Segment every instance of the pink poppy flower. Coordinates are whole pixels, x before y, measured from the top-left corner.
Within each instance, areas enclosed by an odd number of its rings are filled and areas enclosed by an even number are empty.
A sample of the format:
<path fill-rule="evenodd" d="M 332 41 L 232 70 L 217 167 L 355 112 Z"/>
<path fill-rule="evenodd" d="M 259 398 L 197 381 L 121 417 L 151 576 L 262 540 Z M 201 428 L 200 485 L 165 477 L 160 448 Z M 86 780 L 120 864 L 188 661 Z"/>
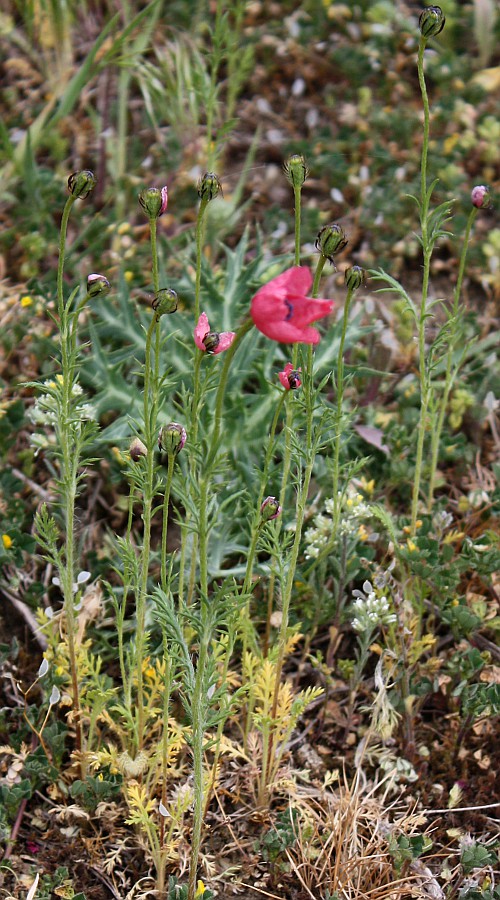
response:
<path fill-rule="evenodd" d="M 194 330 L 194 338 L 196 346 L 201 350 L 215 355 L 229 348 L 234 340 L 235 332 L 224 332 L 220 333 L 211 331 L 207 316 L 204 311 L 200 316 L 197 324 Z"/>
<path fill-rule="evenodd" d="M 333 311 L 334 301 L 329 299 L 308 299 L 307 294 L 312 285 L 312 275 L 307 267 L 294 266 L 272 280 L 258 290 L 251 302 L 251 316 L 258 330 L 270 339 L 283 343 L 297 343 L 318 344 L 321 335 L 315 328 L 309 327 L 310 323 L 329 315 Z"/>
<path fill-rule="evenodd" d="M 294 369 L 293 365 L 290 362 L 285 365 L 285 369 L 277 374 L 281 383 L 286 390 L 294 390 L 300 388 L 302 383 L 299 374 L 302 369 Z"/>

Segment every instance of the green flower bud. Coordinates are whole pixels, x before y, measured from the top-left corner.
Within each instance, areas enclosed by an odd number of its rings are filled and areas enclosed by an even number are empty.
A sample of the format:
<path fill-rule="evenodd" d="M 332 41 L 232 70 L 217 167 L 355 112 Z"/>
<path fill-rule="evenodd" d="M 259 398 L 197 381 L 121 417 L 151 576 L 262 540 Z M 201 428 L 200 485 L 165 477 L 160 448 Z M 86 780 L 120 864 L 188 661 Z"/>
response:
<path fill-rule="evenodd" d="M 205 173 L 198 183 L 198 194 L 201 199 L 206 201 L 210 201 L 217 197 L 219 194 L 222 195 L 222 188 L 220 180 L 215 173 Z"/>
<path fill-rule="evenodd" d="M 309 173 L 304 157 L 299 154 L 294 154 L 288 158 L 283 167 L 284 173 L 293 188 L 300 188 L 304 183 Z"/>
<path fill-rule="evenodd" d="M 152 308 L 156 313 L 157 318 L 159 318 L 165 314 L 172 314 L 177 310 L 178 302 L 178 298 L 176 292 L 170 289 L 160 289 L 155 295 L 151 304 Z"/>
<path fill-rule="evenodd" d="M 131 458 L 134 462 L 138 462 L 141 458 L 147 456 L 147 449 L 144 443 L 137 437 L 132 440 L 129 449 L 129 453 Z"/>
<path fill-rule="evenodd" d="M 325 225 L 318 234 L 315 244 L 316 249 L 327 259 L 334 265 L 334 255 L 344 249 L 348 242 L 343 228 L 339 224 Z"/>
<path fill-rule="evenodd" d="M 366 273 L 364 269 L 356 265 L 348 268 L 345 272 L 345 283 L 348 289 L 355 291 L 361 286 L 366 284 Z"/>
<path fill-rule="evenodd" d="M 441 8 L 438 6 L 431 6 L 424 9 L 419 18 L 419 26 L 422 36 L 427 39 L 429 37 L 438 35 L 444 27 L 445 23 L 445 18 Z"/>
<path fill-rule="evenodd" d="M 152 187 L 143 189 L 138 196 L 139 202 L 142 207 L 148 216 L 153 219 L 159 218 L 166 211 L 168 200 L 168 196 L 167 185 L 162 188 L 156 188 Z"/>
<path fill-rule="evenodd" d="M 111 287 L 110 283 L 105 276 L 98 274 L 90 274 L 87 279 L 87 296 L 91 298 L 101 294 L 106 294 L 110 291 Z"/>
<path fill-rule="evenodd" d="M 76 198 L 85 199 L 96 185 L 96 179 L 93 173 L 89 170 L 81 170 L 70 175 L 68 179 L 68 188 L 71 194 Z"/>
<path fill-rule="evenodd" d="M 160 450 L 170 455 L 175 455 L 181 451 L 185 444 L 187 436 L 185 428 L 177 423 L 171 423 L 162 427 L 159 434 L 158 443 Z"/>

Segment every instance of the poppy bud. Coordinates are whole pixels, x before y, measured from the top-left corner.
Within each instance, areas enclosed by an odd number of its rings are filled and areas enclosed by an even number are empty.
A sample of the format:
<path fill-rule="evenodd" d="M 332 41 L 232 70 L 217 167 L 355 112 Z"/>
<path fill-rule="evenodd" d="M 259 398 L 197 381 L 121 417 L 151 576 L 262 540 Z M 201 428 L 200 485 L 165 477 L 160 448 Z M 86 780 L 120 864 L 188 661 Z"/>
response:
<path fill-rule="evenodd" d="M 366 273 L 364 269 L 356 265 L 348 268 L 345 272 L 345 284 L 349 290 L 354 291 L 358 289 L 362 285 L 366 285 Z"/>
<path fill-rule="evenodd" d="M 93 173 L 89 170 L 81 170 L 70 175 L 68 179 L 68 188 L 71 194 L 76 198 L 85 199 L 95 186 L 96 184 L 96 179 Z"/>
<path fill-rule="evenodd" d="M 304 157 L 299 154 L 294 154 L 288 158 L 283 167 L 284 173 L 293 188 L 300 188 L 304 183 L 309 173 Z"/>
<path fill-rule="evenodd" d="M 490 190 L 488 186 L 484 185 L 479 185 L 474 187 L 471 193 L 471 201 L 474 207 L 481 209 L 486 209 L 490 207 L 491 203 Z"/>
<path fill-rule="evenodd" d="M 278 517 L 281 512 L 281 507 L 277 499 L 272 496 L 268 496 L 263 502 L 260 509 L 261 517 L 261 523 L 267 522 Z"/>
<path fill-rule="evenodd" d="M 98 274 L 90 274 L 87 279 L 87 296 L 91 298 L 101 294 L 107 294 L 111 289 L 110 283 L 105 276 Z"/>
<path fill-rule="evenodd" d="M 148 216 L 153 219 L 157 219 L 164 213 L 167 208 L 168 198 L 168 193 L 167 186 L 160 188 L 151 187 L 143 189 L 138 196 L 139 202 L 142 207 Z"/>
<path fill-rule="evenodd" d="M 134 462 L 138 462 L 140 458 L 147 456 L 147 449 L 144 443 L 137 437 L 132 440 L 129 449 L 129 453 L 131 458 Z"/>
<path fill-rule="evenodd" d="M 160 450 L 170 455 L 175 455 L 181 451 L 185 444 L 187 436 L 185 428 L 177 423 L 171 423 L 162 427 L 159 434 L 158 443 Z"/>
<path fill-rule="evenodd" d="M 444 27 L 445 23 L 445 17 L 440 6 L 431 6 L 423 10 L 419 18 L 419 26 L 421 34 L 426 39 L 432 36 L 438 35 Z"/>
<path fill-rule="evenodd" d="M 172 314 L 177 310 L 178 302 L 178 298 L 176 292 L 170 289 L 160 289 L 155 295 L 151 304 L 152 308 L 156 313 L 157 318 L 158 318 L 165 314 Z"/>
<path fill-rule="evenodd" d="M 334 255 L 344 249 L 348 242 L 343 228 L 339 224 L 325 225 L 318 234 L 315 244 L 316 249 L 327 259 L 334 265 Z"/>
<path fill-rule="evenodd" d="M 212 200 L 222 193 L 222 188 L 220 180 L 215 173 L 205 173 L 198 183 L 198 194 L 201 199 L 208 202 Z"/>

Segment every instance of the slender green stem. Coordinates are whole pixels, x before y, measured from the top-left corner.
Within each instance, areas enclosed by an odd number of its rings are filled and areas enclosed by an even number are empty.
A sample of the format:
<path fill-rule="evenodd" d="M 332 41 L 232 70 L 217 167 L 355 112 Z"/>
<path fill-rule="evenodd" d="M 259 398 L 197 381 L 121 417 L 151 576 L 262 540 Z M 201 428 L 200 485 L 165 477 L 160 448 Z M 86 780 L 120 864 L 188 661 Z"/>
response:
<path fill-rule="evenodd" d="M 141 552 L 140 567 L 141 574 L 136 606 L 136 656 L 137 678 L 137 730 L 136 741 L 138 749 L 142 748 L 144 733 L 144 705 L 143 672 L 144 651 L 146 638 L 145 631 L 146 602 L 151 540 L 151 526 L 154 489 L 154 450 L 155 436 L 153 428 L 156 424 L 153 420 L 154 406 L 151 402 L 151 355 L 153 336 L 158 326 L 157 319 L 153 316 L 146 337 L 146 343 L 144 377 L 144 396 L 143 401 L 144 435 L 147 452 L 145 460 L 145 471 L 143 491 L 143 543 Z"/>
<path fill-rule="evenodd" d="M 276 408 L 271 426 L 267 448 L 262 469 L 258 497 L 255 506 L 255 512 L 252 527 L 252 535 L 251 544 L 248 553 L 245 577 L 242 589 L 242 594 L 248 593 L 252 582 L 253 564 L 259 535 L 260 511 L 269 475 L 269 469 L 274 450 L 276 429 L 288 391 L 282 391 Z"/>
<path fill-rule="evenodd" d="M 205 198 L 201 198 L 200 204 L 197 217 L 195 238 L 196 242 L 196 262 L 195 285 L 195 308 L 194 312 L 195 324 L 197 324 L 200 314 L 201 275 L 204 226 L 204 218 L 207 207 L 209 201 Z"/>
<path fill-rule="evenodd" d="M 344 392 L 344 348 L 349 316 L 350 305 L 353 294 L 353 289 L 349 288 L 347 294 L 344 307 L 342 329 L 337 361 L 337 390 L 335 424 L 335 432 L 333 456 L 333 494 L 334 512 L 332 530 L 332 539 L 336 538 L 339 523 L 341 506 L 339 494 L 340 464 L 340 450 L 342 434 L 342 415 Z"/>
<path fill-rule="evenodd" d="M 192 742 L 194 803 L 193 816 L 193 826 L 191 842 L 191 852 L 188 885 L 188 900 L 194 900 L 196 886 L 198 862 L 201 843 L 201 836 L 203 820 L 204 802 L 203 746 L 205 726 L 205 700 L 203 693 L 205 681 L 204 677 L 208 656 L 209 629 L 202 620 L 199 653 L 196 671 L 192 705 Z M 203 603 L 202 608 L 202 619 L 203 615 Z"/>
<path fill-rule="evenodd" d="M 294 186 L 294 201 L 295 207 L 294 211 L 295 227 L 295 265 L 300 266 L 301 234 L 301 186 L 296 186 Z"/>
<path fill-rule="evenodd" d="M 237 331 L 234 339 L 231 345 L 224 353 L 224 360 L 221 371 L 215 401 L 214 420 L 207 459 L 207 472 L 213 462 L 216 454 L 221 432 L 225 395 L 231 364 L 236 351 L 245 336 L 253 326 L 253 322 L 251 318 L 247 318 Z"/>
<path fill-rule="evenodd" d="M 57 295 L 58 313 L 60 321 L 63 319 L 64 302 L 63 280 L 65 257 L 65 250 L 67 234 L 67 226 L 72 206 L 76 198 L 71 194 L 67 199 L 62 215 L 60 228 L 59 249 L 57 280 Z"/>
<path fill-rule="evenodd" d="M 424 123 L 421 164 L 420 220 L 423 254 L 423 268 L 422 295 L 418 327 L 418 345 L 420 392 L 421 397 L 413 488 L 411 510 L 411 534 L 415 535 L 422 473 L 423 457 L 429 402 L 429 375 L 427 367 L 425 350 L 428 288 L 432 247 L 429 243 L 428 236 L 428 218 L 429 200 L 427 188 L 427 165 L 429 140 L 430 115 L 428 98 L 424 74 L 423 64 L 426 39 L 422 36 L 419 43 L 417 66 L 419 82 L 423 105 L 424 117 Z"/>
<path fill-rule="evenodd" d="M 168 513 L 171 489 L 176 455 L 169 452 L 167 462 L 167 476 L 164 493 L 163 506 L 162 538 L 161 555 L 161 586 L 163 591 L 167 593 L 167 547 L 168 525 Z"/>
<path fill-rule="evenodd" d="M 436 474 L 438 465 L 440 441 L 450 393 L 455 377 L 453 373 L 453 358 L 456 345 L 460 307 L 460 297 L 471 230 L 478 211 L 474 206 L 469 215 L 465 231 L 451 313 L 451 321 L 446 360 L 446 366 L 443 392 L 439 406 L 438 418 L 431 435 L 431 463 L 429 479 L 428 502 L 428 508 L 431 509 L 434 496 Z"/>
<path fill-rule="evenodd" d="M 72 688 L 72 697 L 75 731 L 75 745 L 78 752 L 82 751 L 83 743 L 76 644 L 76 619 L 75 615 L 73 585 L 75 578 L 75 505 L 77 493 L 78 466 L 80 455 L 79 426 L 74 422 L 71 409 L 74 379 L 75 357 L 73 350 L 73 339 L 70 308 L 73 296 L 65 303 L 63 282 L 68 219 L 75 199 L 71 194 L 66 202 L 61 219 L 57 279 L 57 300 L 60 330 L 62 390 L 60 420 L 58 426 L 61 461 L 61 481 L 63 496 L 63 512 L 65 532 L 65 560 L 64 569 L 59 572 L 64 600 L 64 610 L 66 619 L 68 650 Z M 85 777 L 85 762 L 80 756 L 81 777 Z"/>

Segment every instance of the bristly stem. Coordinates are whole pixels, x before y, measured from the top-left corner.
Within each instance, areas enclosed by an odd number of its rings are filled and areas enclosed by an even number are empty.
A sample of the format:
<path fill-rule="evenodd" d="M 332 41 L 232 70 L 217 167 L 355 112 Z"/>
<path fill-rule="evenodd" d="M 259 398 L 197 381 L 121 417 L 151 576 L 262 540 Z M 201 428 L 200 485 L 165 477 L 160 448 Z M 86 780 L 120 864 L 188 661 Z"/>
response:
<path fill-rule="evenodd" d="M 136 744 L 138 750 L 143 747 L 145 719 L 144 704 L 143 675 L 144 654 L 147 638 L 145 631 L 146 607 L 150 556 L 152 511 L 155 490 L 155 453 L 158 417 L 160 354 L 160 341 L 159 318 L 154 314 L 146 336 L 143 395 L 144 442 L 147 449 L 143 490 L 143 541 L 140 564 L 140 582 L 137 595 L 136 614 L 137 627 L 136 638 L 137 696 L 137 725 Z M 157 216 L 149 216 L 151 245 L 153 285 L 155 294 L 159 289 L 157 246 Z M 152 361 L 153 336 L 155 338 L 153 366 Z"/>
<path fill-rule="evenodd" d="M 339 524 L 340 514 L 339 482 L 340 474 L 340 450 L 342 434 L 342 415 L 344 391 L 344 348 L 349 316 L 350 304 L 354 291 L 353 287 L 348 289 L 344 307 L 341 337 L 337 359 L 337 396 L 335 422 L 335 431 L 333 461 L 333 496 L 334 512 L 332 528 L 332 539 L 336 538 Z"/>
<path fill-rule="evenodd" d="M 80 444 L 75 430 L 78 426 L 73 421 L 71 407 L 75 370 L 75 359 L 72 351 L 73 341 L 71 330 L 71 313 L 70 309 L 72 298 L 65 302 L 63 281 L 68 220 L 76 196 L 70 195 L 66 202 L 61 219 L 57 279 L 57 300 L 60 329 L 62 390 L 60 420 L 58 425 L 61 457 L 61 486 L 63 494 L 63 511 L 65 531 L 65 565 L 59 574 L 63 591 L 71 678 L 76 750 L 81 754 L 83 743 L 76 644 L 76 623 L 73 586 L 75 579 L 75 505 L 77 493 Z M 81 778 L 85 777 L 85 762 L 80 755 Z"/>
<path fill-rule="evenodd" d="M 411 510 L 411 534 L 415 536 L 422 473 L 423 455 L 429 403 L 429 375 L 426 362 L 426 329 L 428 289 L 432 246 L 429 242 L 428 235 L 428 219 L 429 199 L 427 185 L 427 162 L 428 156 L 430 112 L 423 65 L 425 47 L 427 42 L 422 35 L 419 42 L 417 66 L 419 82 L 423 105 L 424 123 L 421 162 L 420 216 L 423 259 L 422 297 L 418 325 L 418 348 L 420 391 L 421 397 L 413 488 Z"/>
<path fill-rule="evenodd" d="M 431 460 L 429 480 L 428 504 L 430 510 L 433 504 L 437 467 L 438 467 L 440 441 L 450 393 L 456 374 L 453 373 L 453 358 L 456 347 L 460 308 L 460 298 L 471 231 L 478 212 L 478 208 L 472 207 L 467 222 L 460 259 L 456 285 L 455 287 L 451 315 L 443 392 L 439 406 L 438 418 L 431 435 Z"/>

